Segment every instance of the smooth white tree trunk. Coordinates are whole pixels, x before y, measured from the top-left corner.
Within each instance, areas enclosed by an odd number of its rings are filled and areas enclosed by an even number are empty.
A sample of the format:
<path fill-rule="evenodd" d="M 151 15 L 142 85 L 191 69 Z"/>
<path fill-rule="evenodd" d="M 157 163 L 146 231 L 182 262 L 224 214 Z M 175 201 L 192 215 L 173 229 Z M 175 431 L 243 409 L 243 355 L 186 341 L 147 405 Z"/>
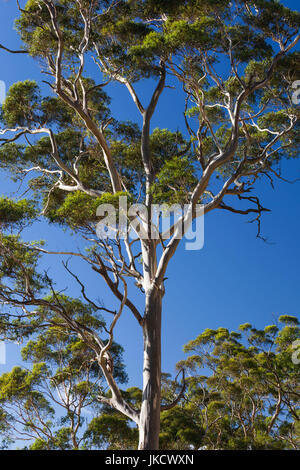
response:
<path fill-rule="evenodd" d="M 143 327 L 144 347 L 143 378 L 143 391 L 139 430 L 139 450 L 157 450 L 159 446 L 160 417 L 161 397 L 161 326 L 162 296 L 160 290 L 153 288 L 146 296 L 146 302 L 145 319 Z"/>

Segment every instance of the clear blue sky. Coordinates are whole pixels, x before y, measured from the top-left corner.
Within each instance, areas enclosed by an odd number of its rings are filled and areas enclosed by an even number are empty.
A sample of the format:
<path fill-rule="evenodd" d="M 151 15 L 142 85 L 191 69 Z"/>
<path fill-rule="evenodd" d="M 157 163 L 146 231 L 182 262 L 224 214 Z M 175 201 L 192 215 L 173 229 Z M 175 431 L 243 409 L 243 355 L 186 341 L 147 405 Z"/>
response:
<path fill-rule="evenodd" d="M 263 217 L 262 232 L 269 240 L 268 244 L 256 238 L 256 226 L 248 223 L 243 216 L 217 211 L 210 213 L 205 219 L 205 245 L 201 251 L 185 251 L 181 248 L 169 266 L 163 315 L 163 371 L 173 373 L 176 362 L 183 357 L 182 346 L 206 328 L 217 328 L 221 326 L 234 330 L 241 323 L 248 321 L 259 327 L 272 323 L 281 313 L 299 315 L 300 311 L 299 287 L 300 283 L 300 217 L 300 182 L 293 185 L 282 182 L 276 182 L 274 191 L 265 180 L 258 185 L 257 191 L 264 205 L 273 211 Z M 125 357 L 131 385 L 141 385 L 142 350 L 141 331 L 128 313 L 124 313 L 116 332 L 116 340 L 126 348 Z M 43 80 L 38 64 L 22 55 L 15 56 L 0 50 L 0 78 L 8 87 L 16 81 L 27 79 Z M 166 89 L 154 118 L 153 126 L 168 127 L 175 130 L 182 125 L 181 96 L 171 89 Z M 13 22 L 18 12 L 14 0 L 0 0 L 0 42 L 11 48 L 17 48 L 19 44 L 17 35 L 13 28 Z M 27 231 L 26 236 L 32 239 L 48 238 L 48 246 L 54 249 L 66 249 L 70 246 L 70 236 L 42 223 L 38 227 Z M 112 105 L 112 113 L 121 119 L 139 120 L 136 109 L 127 95 L 120 87 L 115 87 Z M 109 305 L 112 300 L 104 285 L 88 271 L 85 275 L 89 285 L 89 293 L 95 293 Z M 52 272 L 57 275 L 61 286 L 69 285 L 71 294 L 75 294 L 74 285 L 53 258 L 46 258 L 43 266 L 51 266 Z M 10 344 L 7 348 L 7 366 L 0 365 L 0 374 L 21 362 L 18 346 Z M 282 170 L 286 178 L 294 179 L 300 176 L 300 161 L 283 163 Z M 14 192 L 14 186 L 3 173 L 0 177 L 0 194 Z M 293 9 L 300 9 L 296 0 L 284 0 L 284 4 Z M 76 235 L 71 241 L 76 244 Z"/>

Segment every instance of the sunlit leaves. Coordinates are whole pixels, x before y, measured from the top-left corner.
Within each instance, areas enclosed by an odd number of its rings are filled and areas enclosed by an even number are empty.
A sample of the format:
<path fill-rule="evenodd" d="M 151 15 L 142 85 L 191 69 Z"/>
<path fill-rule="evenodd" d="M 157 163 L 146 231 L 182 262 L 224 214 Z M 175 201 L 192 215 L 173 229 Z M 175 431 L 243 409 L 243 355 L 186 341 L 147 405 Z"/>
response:
<path fill-rule="evenodd" d="M 36 217 L 38 212 L 33 202 L 28 200 L 24 199 L 17 201 L 2 196 L 0 199 L 0 226 L 5 227 L 11 226 L 19 228 L 25 227 L 26 225 Z"/>
<path fill-rule="evenodd" d="M 278 319 L 281 325 L 270 325 L 261 330 L 255 328 L 247 322 L 239 327 L 240 333 L 230 332 L 223 327 L 217 330 L 207 329 L 183 348 L 189 355 L 186 361 L 180 361 L 178 368 L 186 367 L 191 373 L 188 404 L 198 413 L 198 421 L 205 423 L 213 422 L 217 425 L 208 429 L 202 442 L 210 448 L 235 449 L 274 449 L 287 448 L 300 446 L 297 413 L 299 386 L 299 367 L 292 362 L 293 342 L 300 337 L 299 321 L 295 316 L 283 315 Z M 281 396 L 278 416 L 276 412 L 279 395 Z"/>
<path fill-rule="evenodd" d="M 2 106 L 4 120 L 7 125 L 12 127 L 17 126 L 28 126 L 32 123 L 36 125 L 39 121 L 39 106 L 41 98 L 39 92 L 38 86 L 35 82 L 28 80 L 22 82 L 18 82 L 11 86 L 7 96 Z"/>

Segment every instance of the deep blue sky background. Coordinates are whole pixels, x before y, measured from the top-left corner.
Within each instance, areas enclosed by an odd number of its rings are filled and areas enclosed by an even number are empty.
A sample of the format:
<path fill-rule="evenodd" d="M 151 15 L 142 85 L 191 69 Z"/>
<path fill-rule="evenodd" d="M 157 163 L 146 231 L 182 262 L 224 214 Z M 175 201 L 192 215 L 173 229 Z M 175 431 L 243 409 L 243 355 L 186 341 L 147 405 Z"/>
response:
<path fill-rule="evenodd" d="M 249 321 L 259 328 L 274 322 L 281 313 L 299 315 L 300 309 L 299 289 L 300 283 L 300 249 L 299 245 L 300 231 L 299 207 L 300 182 L 293 185 L 280 181 L 276 182 L 274 191 L 265 179 L 257 187 L 257 193 L 264 205 L 273 211 L 263 217 L 262 232 L 269 240 L 267 244 L 256 238 L 257 225 L 247 223 L 246 217 L 215 210 L 207 216 L 205 222 L 205 245 L 201 251 L 185 251 L 182 246 L 169 266 L 166 296 L 164 300 L 163 325 L 163 371 L 173 373 L 176 362 L 183 357 L 182 346 L 206 328 L 217 328 L 221 326 L 234 330 L 239 324 Z M 122 344 L 126 350 L 125 357 L 131 385 L 141 385 L 142 352 L 141 331 L 127 311 L 120 322 L 116 331 L 116 340 Z M 28 79 L 43 80 L 38 63 L 22 55 L 12 55 L 0 50 L 0 80 L 5 81 L 7 88 L 16 81 Z M 176 130 L 182 123 L 182 96 L 174 90 L 166 89 L 153 120 L 153 126 L 166 127 Z M 77 245 L 76 236 L 70 237 L 57 229 L 41 223 L 36 227 L 26 231 L 26 239 L 47 239 L 49 249 L 69 250 L 70 243 Z M 18 11 L 14 0 L 0 0 L 0 42 L 11 48 L 18 48 L 18 37 L 13 28 L 13 23 Z M 127 93 L 121 86 L 113 87 L 112 114 L 121 119 L 139 121 L 138 113 Z M 113 299 L 103 284 L 92 273 L 85 271 L 84 276 L 88 283 L 90 295 L 96 294 L 109 306 Z M 69 286 L 71 294 L 76 295 L 75 285 L 53 258 L 47 257 L 43 262 L 44 267 L 52 266 L 50 271 L 58 280 L 60 287 Z M 7 349 L 7 365 L 0 365 L 0 374 L 21 363 L 18 345 L 8 344 Z M 290 161 L 281 165 L 285 178 L 295 179 L 300 176 L 300 161 Z M 0 194 L 12 194 L 16 187 L 3 172 L 0 176 Z M 293 9 L 300 9 L 297 0 L 283 0 L 284 4 Z M 147 92 L 142 84 L 138 89 Z M 72 265 L 76 268 L 82 269 L 77 263 Z M 141 301 L 133 296 L 133 300 Z"/>

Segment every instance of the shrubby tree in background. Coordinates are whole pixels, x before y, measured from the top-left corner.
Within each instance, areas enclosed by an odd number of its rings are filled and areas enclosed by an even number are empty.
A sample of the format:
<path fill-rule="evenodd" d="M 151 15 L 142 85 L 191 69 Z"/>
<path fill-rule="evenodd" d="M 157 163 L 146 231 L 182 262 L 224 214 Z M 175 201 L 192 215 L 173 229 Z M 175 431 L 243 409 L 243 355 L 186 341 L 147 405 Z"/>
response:
<path fill-rule="evenodd" d="M 238 332 L 231 332 L 224 328 L 216 330 L 206 330 L 185 346 L 185 352 L 193 354 L 177 366 L 190 369 L 189 390 L 187 397 L 187 406 L 202 431 L 202 443 L 210 449 L 299 449 L 300 444 L 299 425 L 299 382 L 300 375 L 299 365 L 292 362 L 293 343 L 300 335 L 299 322 L 296 317 L 283 315 L 278 319 L 282 326 L 270 325 L 260 331 L 248 324 L 241 325 Z"/>
<path fill-rule="evenodd" d="M 12 201 L 4 197 L 1 201 L 1 269 L 0 300 L 2 305 L 1 330 L 4 338 L 34 334 L 41 329 L 46 314 L 58 318 L 68 346 L 75 334 L 96 360 L 112 394 L 97 397 L 102 403 L 120 412 L 138 426 L 139 434 L 139 449 L 158 449 L 161 415 L 165 405 L 161 403 L 161 317 L 167 267 L 180 243 L 182 226 L 199 216 L 195 206 L 201 202 L 205 215 L 216 208 L 253 217 L 257 222 L 260 236 L 260 221 L 264 208 L 255 191 L 255 183 L 262 177 L 271 182 L 280 175 L 280 161 L 297 157 L 299 141 L 299 109 L 292 101 L 292 84 L 299 76 L 299 52 L 294 50 L 299 40 L 300 15 L 271 0 L 227 1 L 78 0 L 73 1 L 31 0 L 19 7 L 20 15 L 16 22 L 25 53 L 36 59 L 43 72 L 43 80 L 51 89 L 48 97 L 34 81 L 17 82 L 10 89 L 2 108 L 2 121 L 0 159 L 2 168 L 9 170 L 15 180 L 24 179 L 29 189 L 30 201 Z M 84 275 L 80 276 L 65 262 L 67 273 L 76 281 L 84 303 L 96 309 L 86 321 L 80 319 L 81 306 L 68 310 L 60 298 L 61 287 L 40 269 L 39 257 L 46 253 L 78 258 L 102 278 L 120 305 L 116 308 L 107 308 L 88 296 Z M 113 354 L 115 327 L 124 309 L 134 316 L 141 328 L 144 344 L 143 390 L 141 400 L 132 402 L 119 388 Z M 120 195 L 146 206 L 135 241 L 128 238 L 98 239 L 95 227 L 97 207 L 103 202 L 117 206 Z M 24 243 L 18 230 L 26 223 L 34 222 L 40 212 L 49 221 L 81 234 L 86 250 L 78 251 L 74 245 L 68 253 L 56 253 L 36 242 Z M 170 77 L 185 96 L 185 128 L 175 132 L 168 128 L 151 130 L 151 120 Z M 120 82 L 128 91 L 142 119 L 142 126 L 129 122 L 121 122 L 109 112 L 110 98 L 105 91 L 105 85 Z M 188 211 L 172 226 L 167 241 L 161 233 L 155 238 L 151 237 L 154 227 L 150 216 L 152 203 L 188 204 Z M 146 78 L 151 97 L 148 105 L 144 96 L 138 96 L 135 85 Z M 131 289 L 137 289 L 144 296 L 144 313 L 131 299 Z M 100 334 L 96 317 L 101 312 L 107 314 L 107 324 Z M 179 402 L 176 396 L 167 406 L 169 410 Z M 90 63 L 97 64 L 99 71 L 92 74 Z"/>
<path fill-rule="evenodd" d="M 91 350 L 77 334 L 73 334 L 66 330 L 61 316 L 54 313 L 46 305 L 39 309 L 40 321 L 34 325 L 34 339 L 30 339 L 22 349 L 22 357 L 24 361 L 33 363 L 32 370 L 15 366 L 11 372 L 3 374 L 0 378 L 0 392 L 1 422 L 3 426 L 3 433 L 8 442 L 17 439 L 29 442 L 28 448 L 33 450 L 40 449 L 48 450 L 57 449 L 65 450 L 83 448 L 85 441 L 85 429 L 93 413 L 100 413 L 100 404 L 97 398 L 101 390 L 105 394 L 107 386 L 97 362 Z M 105 326 L 96 309 L 75 299 L 60 295 L 55 298 L 66 313 L 75 312 L 74 321 L 84 323 L 85 327 L 92 326 L 101 334 Z M 119 383 L 124 383 L 127 379 L 122 360 L 122 349 L 119 345 L 113 344 L 111 351 L 115 369 L 114 374 Z M 25 330 L 22 334 L 23 341 L 29 334 Z M 19 333 L 18 325 L 14 324 L 12 328 Z"/>
<path fill-rule="evenodd" d="M 259 331 L 248 323 L 240 326 L 237 332 L 222 328 L 215 330 L 206 330 L 185 346 L 184 351 L 190 356 L 177 364 L 179 371 L 185 369 L 187 374 L 185 390 L 180 389 L 180 385 L 167 374 L 162 374 L 162 399 L 165 409 L 161 414 L 160 448 L 165 449 L 183 450 L 194 449 L 295 450 L 300 448 L 299 406 L 300 390 L 300 366 L 292 362 L 293 342 L 300 337 L 299 321 L 293 316 L 283 315 L 278 319 L 281 326 L 271 325 Z M 23 359 L 32 360 L 34 364 L 31 370 L 16 368 L 0 377 L 1 430 L 4 445 L 11 445 L 17 437 L 30 450 L 43 449 L 102 449 L 121 450 L 136 449 L 138 444 L 138 427 L 133 425 L 127 417 L 106 404 L 102 405 L 98 402 L 99 387 L 109 398 L 110 392 L 105 390 L 105 385 L 100 379 L 99 367 L 91 353 L 77 336 L 70 337 L 59 326 L 50 326 L 44 334 L 29 342 L 22 350 Z M 141 406 L 142 390 L 132 387 L 121 393 L 129 404 L 136 408 Z M 121 359 L 121 348 L 115 345 L 114 349 L 119 383 L 123 383 L 126 379 Z M 62 298 L 63 304 L 74 307 L 74 300 Z M 78 305 L 78 309 L 87 316 L 87 307 Z M 167 406 L 173 404 L 177 398 L 176 406 Z"/>
<path fill-rule="evenodd" d="M 206 330 L 195 339 L 185 345 L 184 351 L 190 356 L 176 365 L 179 370 L 186 369 L 186 387 L 180 401 L 175 406 L 162 412 L 161 419 L 160 447 L 164 449 L 185 450 L 190 449 L 225 450 L 267 450 L 300 449 L 299 407 L 300 391 L 299 387 L 300 371 L 298 364 L 292 363 L 293 342 L 299 338 L 300 330 L 298 318 L 282 314 L 277 325 L 270 325 L 259 331 L 248 323 L 240 326 L 237 332 L 222 328 L 215 330 Z M 174 402 L 176 396 L 182 392 L 178 383 L 163 373 L 162 397 L 165 405 Z M 130 388 L 127 392 L 135 404 L 141 400 L 142 391 Z M 124 431 L 120 434 L 116 425 L 108 440 L 113 447 L 117 435 L 122 439 Z M 123 419 L 118 412 L 110 411 L 121 421 Z M 125 449 L 128 445 L 124 437 Z M 135 435 L 130 433 L 132 439 Z"/>

